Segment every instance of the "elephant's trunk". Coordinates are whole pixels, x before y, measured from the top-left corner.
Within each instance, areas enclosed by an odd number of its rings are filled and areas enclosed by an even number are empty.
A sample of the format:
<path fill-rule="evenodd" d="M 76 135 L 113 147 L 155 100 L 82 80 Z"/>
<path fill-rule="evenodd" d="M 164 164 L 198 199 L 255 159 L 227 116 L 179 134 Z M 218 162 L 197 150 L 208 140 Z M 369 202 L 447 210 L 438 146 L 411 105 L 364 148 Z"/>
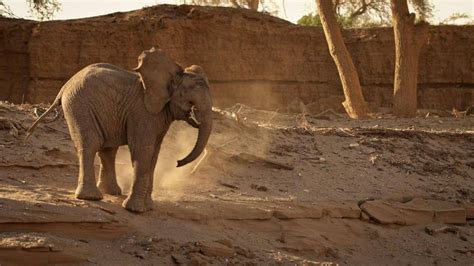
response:
<path fill-rule="evenodd" d="M 212 128 L 212 115 L 206 116 L 206 120 L 202 121 L 199 127 L 199 131 L 197 140 L 195 145 L 192 151 L 183 159 L 178 161 L 177 163 L 177 167 L 180 167 L 185 165 L 191 162 L 197 158 L 198 158 L 204 149 L 208 141 Z"/>

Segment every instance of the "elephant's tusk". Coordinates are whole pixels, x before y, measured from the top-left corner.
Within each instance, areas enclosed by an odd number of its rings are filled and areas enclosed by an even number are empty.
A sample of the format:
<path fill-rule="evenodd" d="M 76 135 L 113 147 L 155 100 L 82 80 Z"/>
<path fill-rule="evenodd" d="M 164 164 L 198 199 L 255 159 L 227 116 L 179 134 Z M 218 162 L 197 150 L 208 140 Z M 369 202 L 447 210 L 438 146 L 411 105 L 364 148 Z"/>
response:
<path fill-rule="evenodd" d="M 190 110 L 189 118 L 193 120 L 197 125 L 199 125 L 202 123 L 200 122 L 196 119 L 195 112 L 196 107 L 193 105 Z"/>

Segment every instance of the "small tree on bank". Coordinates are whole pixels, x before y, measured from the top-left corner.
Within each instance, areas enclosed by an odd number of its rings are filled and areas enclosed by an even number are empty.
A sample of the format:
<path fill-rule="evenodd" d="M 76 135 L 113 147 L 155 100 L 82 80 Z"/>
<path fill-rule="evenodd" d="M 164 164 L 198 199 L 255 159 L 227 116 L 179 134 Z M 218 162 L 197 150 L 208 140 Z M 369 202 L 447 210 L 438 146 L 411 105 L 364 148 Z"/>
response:
<path fill-rule="evenodd" d="M 317 7 L 328 45 L 330 53 L 337 67 L 345 96 L 345 101 L 342 103 L 349 117 L 356 119 L 368 117 L 368 107 L 363 96 L 357 71 L 343 40 L 342 33 L 337 21 L 335 12 L 332 1 L 324 0 L 316 0 Z"/>
<path fill-rule="evenodd" d="M 428 25 L 424 22 L 415 25 L 415 14 L 409 12 L 408 5 L 406 0 L 391 0 L 392 16 L 395 40 L 396 56 L 394 86 L 393 103 L 393 113 L 400 117 L 415 117 L 417 109 L 417 88 L 418 66 L 419 56 L 421 48 L 426 42 L 428 37 Z"/>
<path fill-rule="evenodd" d="M 207 5 L 216 6 L 229 5 L 236 8 L 247 8 L 256 11 L 258 10 L 260 4 L 264 5 L 264 0 L 185 0 L 184 3 L 190 2 L 191 4 L 200 5 Z"/>
<path fill-rule="evenodd" d="M 29 8 L 29 13 L 40 20 L 44 20 L 51 19 L 61 10 L 61 5 L 58 0 L 25 0 Z M 3 0 L 0 0 L 0 17 L 4 16 L 7 17 L 16 17 L 7 4 L 5 4 Z"/>

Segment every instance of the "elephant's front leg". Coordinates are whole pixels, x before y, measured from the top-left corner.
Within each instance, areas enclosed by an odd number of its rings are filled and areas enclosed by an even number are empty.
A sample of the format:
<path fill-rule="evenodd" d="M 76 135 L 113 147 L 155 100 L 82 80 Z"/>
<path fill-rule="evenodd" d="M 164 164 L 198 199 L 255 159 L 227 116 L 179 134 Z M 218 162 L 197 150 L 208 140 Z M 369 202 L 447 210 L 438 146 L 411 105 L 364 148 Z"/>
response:
<path fill-rule="evenodd" d="M 153 146 L 150 146 L 141 148 L 131 147 L 130 148 L 134 172 L 133 182 L 130 194 L 127 198 L 123 203 L 123 207 L 130 211 L 135 212 L 143 212 L 147 210 L 146 202 L 149 190 L 150 183 L 152 172 L 151 170 L 154 148 Z"/>
<path fill-rule="evenodd" d="M 104 193 L 112 195 L 121 195 L 121 190 L 117 183 L 115 167 L 115 161 L 118 147 L 112 147 L 108 148 L 104 148 L 98 151 L 99 156 L 101 163 L 98 183 L 97 185 L 100 190 Z"/>
<path fill-rule="evenodd" d="M 159 146 L 155 147 L 155 150 L 152 162 L 151 169 L 149 177 L 150 178 L 146 196 L 145 199 L 146 210 L 152 210 L 153 208 L 153 202 L 152 197 L 154 181 L 154 171 L 156 167 L 157 160 L 161 145 L 157 145 Z M 161 142 L 162 138 L 158 141 Z"/>

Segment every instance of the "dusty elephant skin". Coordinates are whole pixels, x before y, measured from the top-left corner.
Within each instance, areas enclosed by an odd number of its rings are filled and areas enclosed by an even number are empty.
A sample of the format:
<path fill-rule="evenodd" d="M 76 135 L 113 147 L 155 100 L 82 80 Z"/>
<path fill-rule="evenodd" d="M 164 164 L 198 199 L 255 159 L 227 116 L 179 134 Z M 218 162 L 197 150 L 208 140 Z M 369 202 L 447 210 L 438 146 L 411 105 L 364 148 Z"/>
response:
<path fill-rule="evenodd" d="M 206 77 L 201 67 L 194 65 L 184 70 L 159 50 L 153 48 L 143 52 L 138 59 L 138 66 L 131 72 L 110 64 L 101 63 L 88 66 L 77 73 L 63 86 L 52 105 L 28 130 L 27 138 L 43 118 L 57 106 L 61 105 L 79 160 L 80 166 L 78 184 L 75 194 L 78 199 L 93 200 L 102 200 L 102 193 L 117 195 L 122 194 L 116 180 L 115 159 L 118 147 L 122 145 L 129 145 L 134 172 L 132 190 L 122 205 L 129 211 L 142 212 L 152 209 L 152 195 L 153 174 L 162 140 L 173 120 L 184 120 L 194 127 L 199 129 L 198 137 L 195 146 L 188 156 L 178 162 L 178 167 L 188 164 L 200 155 L 208 141 L 212 126 L 211 116 L 212 102 Z M 97 151 L 101 162 L 99 178 L 96 186 L 93 161 Z"/>

